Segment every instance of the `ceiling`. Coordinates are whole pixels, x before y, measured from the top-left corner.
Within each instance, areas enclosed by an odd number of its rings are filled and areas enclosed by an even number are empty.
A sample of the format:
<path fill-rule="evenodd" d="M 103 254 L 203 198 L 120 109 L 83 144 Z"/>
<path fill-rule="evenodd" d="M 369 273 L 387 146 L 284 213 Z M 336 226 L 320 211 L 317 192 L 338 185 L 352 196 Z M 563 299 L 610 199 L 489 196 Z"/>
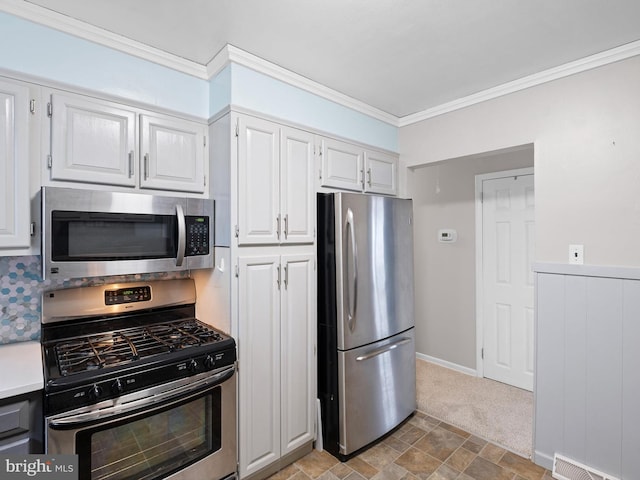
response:
<path fill-rule="evenodd" d="M 640 1 L 636 0 L 153 0 L 8 0 L 40 6 L 201 65 L 206 65 L 228 44 L 396 117 L 404 117 L 608 50 L 640 40 Z"/>

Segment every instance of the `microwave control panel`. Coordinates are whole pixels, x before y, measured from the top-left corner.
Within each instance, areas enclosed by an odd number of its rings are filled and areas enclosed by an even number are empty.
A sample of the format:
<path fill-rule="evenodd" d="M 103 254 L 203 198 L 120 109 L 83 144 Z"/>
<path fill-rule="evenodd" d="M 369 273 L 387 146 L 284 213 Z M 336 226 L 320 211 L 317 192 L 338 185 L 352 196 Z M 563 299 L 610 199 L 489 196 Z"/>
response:
<path fill-rule="evenodd" d="M 207 255 L 209 254 L 209 216 L 185 216 L 186 230 L 186 256 Z"/>

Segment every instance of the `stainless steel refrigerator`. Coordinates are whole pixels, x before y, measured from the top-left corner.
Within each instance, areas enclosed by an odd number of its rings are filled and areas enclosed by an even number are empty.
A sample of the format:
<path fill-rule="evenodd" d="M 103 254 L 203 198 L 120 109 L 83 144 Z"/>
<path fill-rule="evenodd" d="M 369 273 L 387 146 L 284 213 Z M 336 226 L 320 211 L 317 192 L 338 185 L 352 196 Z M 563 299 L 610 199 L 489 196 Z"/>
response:
<path fill-rule="evenodd" d="M 346 460 L 390 432 L 414 412 L 416 407 L 414 317 L 412 200 L 351 193 L 319 194 L 317 199 L 318 241 L 318 392 L 321 406 L 322 438 L 325 449 L 342 460 Z"/>

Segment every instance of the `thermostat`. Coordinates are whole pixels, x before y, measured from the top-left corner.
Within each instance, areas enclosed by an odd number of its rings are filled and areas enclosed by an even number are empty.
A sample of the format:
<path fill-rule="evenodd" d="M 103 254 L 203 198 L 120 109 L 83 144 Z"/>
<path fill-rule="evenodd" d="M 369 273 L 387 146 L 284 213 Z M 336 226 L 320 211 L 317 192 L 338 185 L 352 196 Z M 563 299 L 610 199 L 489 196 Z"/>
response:
<path fill-rule="evenodd" d="M 457 239 L 457 231 L 453 229 L 440 229 L 438 232 L 438 240 L 439 242 L 448 243 L 452 243 L 456 241 Z"/>

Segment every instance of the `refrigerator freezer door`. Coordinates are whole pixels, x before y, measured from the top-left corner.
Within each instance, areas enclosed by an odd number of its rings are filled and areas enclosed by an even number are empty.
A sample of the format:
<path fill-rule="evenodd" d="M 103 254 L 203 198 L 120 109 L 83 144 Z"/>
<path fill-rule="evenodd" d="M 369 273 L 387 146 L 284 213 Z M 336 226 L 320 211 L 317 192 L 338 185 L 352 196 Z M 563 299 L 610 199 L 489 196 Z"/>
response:
<path fill-rule="evenodd" d="M 389 337 L 414 326 L 412 200 L 358 194 L 338 193 L 335 200 L 337 325 L 339 350 L 348 350 Z"/>
<path fill-rule="evenodd" d="M 346 352 L 338 352 L 340 421 L 340 454 L 348 455 L 374 441 L 394 428 L 416 410 L 416 390 L 414 328 L 386 340 Z"/>

